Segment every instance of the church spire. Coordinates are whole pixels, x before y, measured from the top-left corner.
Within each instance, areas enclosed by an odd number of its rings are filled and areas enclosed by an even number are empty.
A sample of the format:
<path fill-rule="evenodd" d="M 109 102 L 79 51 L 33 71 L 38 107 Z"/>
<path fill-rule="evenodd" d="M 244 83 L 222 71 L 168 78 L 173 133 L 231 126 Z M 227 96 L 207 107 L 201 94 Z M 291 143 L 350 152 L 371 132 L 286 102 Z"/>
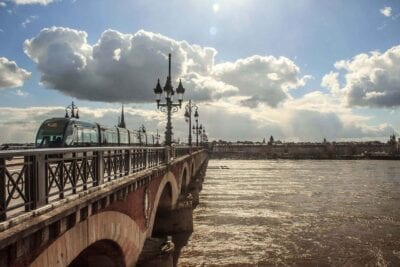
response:
<path fill-rule="evenodd" d="M 119 121 L 118 127 L 122 128 L 126 128 L 126 126 L 124 116 L 124 107 L 122 103 L 122 108 L 120 122 Z"/>

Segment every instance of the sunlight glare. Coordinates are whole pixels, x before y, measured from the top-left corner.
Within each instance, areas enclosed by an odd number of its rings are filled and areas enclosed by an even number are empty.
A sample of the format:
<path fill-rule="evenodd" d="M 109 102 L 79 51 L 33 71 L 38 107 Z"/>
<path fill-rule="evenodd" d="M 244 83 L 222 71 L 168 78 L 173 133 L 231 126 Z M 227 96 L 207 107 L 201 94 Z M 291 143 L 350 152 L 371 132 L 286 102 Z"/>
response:
<path fill-rule="evenodd" d="M 218 13 L 218 12 L 220 8 L 219 4 L 218 3 L 214 3 L 212 7 L 212 8 L 214 12 L 214 13 Z"/>

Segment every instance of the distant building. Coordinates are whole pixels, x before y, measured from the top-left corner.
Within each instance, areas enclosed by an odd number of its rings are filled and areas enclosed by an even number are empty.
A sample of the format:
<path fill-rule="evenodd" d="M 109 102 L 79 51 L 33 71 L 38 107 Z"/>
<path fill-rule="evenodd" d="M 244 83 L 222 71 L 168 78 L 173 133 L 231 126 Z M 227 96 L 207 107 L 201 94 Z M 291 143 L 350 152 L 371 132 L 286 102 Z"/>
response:
<path fill-rule="evenodd" d="M 126 125 L 124 117 L 124 106 L 122 105 L 121 117 L 120 118 L 118 125 L 118 127 L 122 128 L 126 128 Z"/>
<path fill-rule="evenodd" d="M 274 143 L 274 139 L 272 135 L 271 135 L 269 140 L 268 145 L 273 145 Z"/>

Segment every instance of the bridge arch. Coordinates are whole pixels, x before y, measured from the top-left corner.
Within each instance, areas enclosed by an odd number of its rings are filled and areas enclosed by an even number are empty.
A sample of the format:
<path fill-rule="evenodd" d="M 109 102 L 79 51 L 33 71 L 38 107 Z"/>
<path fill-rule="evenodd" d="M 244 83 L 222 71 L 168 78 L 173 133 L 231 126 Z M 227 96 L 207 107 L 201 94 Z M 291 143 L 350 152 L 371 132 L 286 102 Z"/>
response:
<path fill-rule="evenodd" d="M 110 246 L 117 250 L 121 249 L 123 260 L 125 266 L 133 266 L 136 262 L 146 237 L 145 233 L 141 232 L 139 226 L 129 216 L 119 212 L 111 211 L 106 211 L 90 216 L 84 221 L 78 223 L 59 237 L 48 247 L 32 262 L 31 266 L 35 267 L 48 266 L 68 266 L 83 253 L 92 252 L 93 248 L 97 248 L 101 245 Z"/>
<path fill-rule="evenodd" d="M 190 177 L 193 178 L 195 174 L 195 162 L 196 161 L 192 160 L 190 170 Z"/>
<path fill-rule="evenodd" d="M 150 220 L 150 224 L 147 233 L 147 237 L 151 237 L 153 234 L 153 229 L 156 224 L 162 222 L 163 213 L 175 208 L 177 201 L 179 193 L 177 181 L 173 173 L 172 172 L 168 172 L 161 181 L 154 199 L 153 209 L 152 210 Z"/>
<path fill-rule="evenodd" d="M 182 169 L 179 180 L 179 184 L 180 194 L 185 194 L 187 190 L 187 187 L 190 181 L 190 176 L 188 164 L 185 162 Z"/>

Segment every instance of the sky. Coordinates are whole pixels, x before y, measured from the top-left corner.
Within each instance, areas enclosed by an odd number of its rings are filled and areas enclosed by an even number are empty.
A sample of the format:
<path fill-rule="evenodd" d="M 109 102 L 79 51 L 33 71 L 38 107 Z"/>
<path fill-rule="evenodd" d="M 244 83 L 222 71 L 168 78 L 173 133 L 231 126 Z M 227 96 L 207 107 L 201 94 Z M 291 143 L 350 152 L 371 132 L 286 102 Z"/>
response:
<path fill-rule="evenodd" d="M 400 132 L 400 2 L 396 0 L 352 0 L 348 1 L 302 0 L 173 0 L 169 1 L 139 0 L 0 0 L 0 143 L 13 142 L 33 142 L 36 132 L 42 121 L 48 118 L 64 116 L 66 106 L 73 101 L 80 107 L 81 120 L 93 121 L 110 126 L 116 125 L 122 104 L 124 104 L 127 127 L 136 130 L 143 124 L 149 132 L 165 132 L 165 114 L 157 110 L 153 90 L 158 78 L 164 86 L 168 71 L 168 53 L 172 53 L 172 79 L 176 88 L 180 78 L 186 90 L 182 108 L 173 115 L 174 139 L 187 141 L 188 127 L 183 116 L 187 100 L 191 99 L 198 106 L 199 120 L 206 130 L 210 140 L 244 140 L 259 141 L 273 134 L 275 140 L 321 142 L 325 137 L 328 141 L 373 140 L 387 141 L 391 134 Z"/>

